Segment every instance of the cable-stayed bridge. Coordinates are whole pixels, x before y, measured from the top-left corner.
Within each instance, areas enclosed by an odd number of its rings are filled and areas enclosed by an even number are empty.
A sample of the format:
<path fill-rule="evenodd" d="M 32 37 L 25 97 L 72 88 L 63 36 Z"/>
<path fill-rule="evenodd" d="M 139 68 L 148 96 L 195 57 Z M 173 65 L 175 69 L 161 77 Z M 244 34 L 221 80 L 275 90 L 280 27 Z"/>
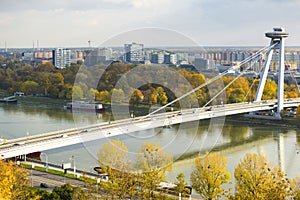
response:
<path fill-rule="evenodd" d="M 110 122 L 104 122 L 99 124 L 83 127 L 46 133 L 9 140 L 3 143 L 0 147 L 0 158 L 4 159 L 27 154 L 76 144 L 120 135 L 127 134 L 143 130 L 200 120 L 239 114 L 244 113 L 250 113 L 250 117 L 257 117 L 255 113 L 258 111 L 273 111 L 272 115 L 273 119 L 281 119 L 281 111 L 285 108 L 292 107 L 296 107 L 300 105 L 300 98 L 289 99 L 285 100 L 283 97 L 284 73 L 284 39 L 289 35 L 281 28 L 274 28 L 273 32 L 266 33 L 267 37 L 271 38 L 271 43 L 240 63 L 238 66 L 234 66 L 228 70 L 211 79 L 164 106 L 152 112 L 145 116 L 118 120 Z M 194 108 L 171 112 L 157 113 L 166 107 L 171 105 L 200 89 L 210 84 L 226 75 L 228 71 L 236 69 L 246 63 L 258 58 L 263 52 L 267 52 L 267 58 L 260 77 L 260 81 L 256 96 L 253 102 L 248 102 L 228 104 L 223 104 L 211 106 L 211 103 L 220 95 L 236 80 L 244 74 L 243 72 L 236 77 L 227 85 L 213 97 L 201 108 Z M 278 86 L 278 100 L 261 100 L 272 56 L 274 49 L 279 49 L 279 55 Z M 250 65 L 246 70 L 252 66 Z"/>

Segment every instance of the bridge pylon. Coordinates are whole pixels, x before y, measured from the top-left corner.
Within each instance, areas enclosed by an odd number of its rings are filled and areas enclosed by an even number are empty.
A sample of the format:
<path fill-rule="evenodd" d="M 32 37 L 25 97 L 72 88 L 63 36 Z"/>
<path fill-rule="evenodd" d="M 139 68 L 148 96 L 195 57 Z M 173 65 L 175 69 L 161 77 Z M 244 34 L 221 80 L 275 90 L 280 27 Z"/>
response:
<path fill-rule="evenodd" d="M 279 49 L 279 57 L 278 78 L 278 82 L 277 103 L 277 110 L 274 117 L 281 119 L 281 114 L 280 114 L 283 108 L 284 98 L 284 76 L 285 62 L 284 58 L 285 50 L 284 39 L 288 37 L 289 34 L 282 28 L 280 27 L 275 27 L 277 28 L 273 28 L 273 32 L 269 32 L 265 33 L 265 37 L 271 38 L 270 46 L 274 46 L 267 51 L 267 57 L 260 78 L 260 80 L 256 95 L 254 101 L 261 101 L 262 96 L 267 77 L 267 76 L 270 66 L 274 49 Z"/>

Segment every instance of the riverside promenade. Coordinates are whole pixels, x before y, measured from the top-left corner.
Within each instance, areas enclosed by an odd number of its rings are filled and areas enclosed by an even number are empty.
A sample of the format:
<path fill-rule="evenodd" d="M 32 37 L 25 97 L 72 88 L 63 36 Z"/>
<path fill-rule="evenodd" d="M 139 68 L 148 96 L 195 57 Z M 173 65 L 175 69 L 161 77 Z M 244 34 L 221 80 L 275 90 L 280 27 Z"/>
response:
<path fill-rule="evenodd" d="M 67 183 L 71 184 L 71 185 L 76 187 L 80 187 L 84 189 L 87 189 L 82 178 L 83 177 L 95 180 L 96 183 L 100 181 L 108 181 L 107 177 L 99 175 L 99 174 L 91 172 L 87 172 L 84 170 L 76 169 L 72 168 L 64 169 L 59 165 L 36 160 L 27 158 L 26 161 L 17 161 L 17 165 L 26 165 L 29 173 L 29 178 L 30 186 L 37 188 L 44 189 L 50 192 L 55 188 L 53 187 L 59 187 Z M 181 197 L 166 193 L 166 195 L 172 198 L 182 200 L 201 200 L 204 198 L 191 197 L 193 196 L 187 197 Z M 49 188 L 43 188 L 39 185 L 42 183 L 46 183 Z M 58 176 L 57 171 L 59 174 Z"/>

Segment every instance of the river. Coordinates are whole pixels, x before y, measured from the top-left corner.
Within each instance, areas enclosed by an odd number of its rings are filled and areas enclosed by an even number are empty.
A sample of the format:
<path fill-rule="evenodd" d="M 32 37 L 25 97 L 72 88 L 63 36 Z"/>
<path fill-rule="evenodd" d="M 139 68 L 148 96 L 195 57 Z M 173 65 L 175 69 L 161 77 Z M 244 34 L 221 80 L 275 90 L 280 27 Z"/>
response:
<path fill-rule="evenodd" d="M 280 165 L 285 171 L 290 179 L 299 175 L 300 159 L 300 134 L 299 130 L 289 127 L 269 126 L 231 122 L 222 123 L 224 119 L 217 120 L 207 120 L 199 122 L 195 122 L 164 128 L 153 129 L 118 137 L 117 139 L 121 140 L 128 146 L 130 157 L 134 158 L 135 154 L 144 142 L 157 143 L 167 151 L 173 154 L 174 160 L 172 171 L 168 173 L 167 178 L 170 181 L 175 181 L 176 176 L 180 173 L 184 173 L 188 183 L 190 174 L 193 168 L 194 160 L 200 151 L 203 153 L 212 150 L 221 151 L 224 156 L 228 158 L 228 169 L 232 174 L 232 182 L 235 167 L 246 153 L 256 153 L 265 155 L 272 164 L 276 165 Z M 22 102 L 15 105 L 4 104 L 0 104 L 0 137 L 9 139 L 31 135 L 66 129 L 88 124 L 93 124 L 110 120 L 110 114 L 106 113 L 96 115 L 95 113 L 73 113 L 67 112 L 63 109 L 63 105 L 55 104 L 39 105 L 27 104 Z M 59 164 L 70 162 L 73 164 L 75 158 L 76 167 L 88 171 L 93 171 L 93 167 L 98 166 L 97 154 L 101 146 L 106 139 L 45 151 L 40 157 L 45 161 L 48 156 L 48 162 Z"/>

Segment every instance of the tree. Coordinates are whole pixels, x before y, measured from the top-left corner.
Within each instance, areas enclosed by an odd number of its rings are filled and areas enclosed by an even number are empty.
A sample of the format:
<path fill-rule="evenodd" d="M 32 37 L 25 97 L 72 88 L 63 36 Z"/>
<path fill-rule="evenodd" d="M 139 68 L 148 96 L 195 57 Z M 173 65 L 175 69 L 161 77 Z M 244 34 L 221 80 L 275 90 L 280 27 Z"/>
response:
<path fill-rule="evenodd" d="M 152 87 L 151 84 L 148 84 L 148 89 L 144 91 L 144 100 L 142 100 L 150 106 L 153 105 L 157 103 L 157 93 L 155 89 L 155 88 Z"/>
<path fill-rule="evenodd" d="M 28 183 L 28 172 L 24 169 L 20 167 L 14 166 L 12 162 L 6 162 L 0 159 L 0 199 L 23 199 L 25 200 L 28 195 L 27 193 L 28 191 L 23 189 L 25 188 L 25 187 Z"/>
<path fill-rule="evenodd" d="M 72 94 L 73 86 L 68 84 L 64 84 L 66 85 L 63 85 L 61 90 L 58 95 L 59 98 L 64 98 L 70 100 L 72 99 Z"/>
<path fill-rule="evenodd" d="M 55 187 L 53 190 L 51 195 L 54 196 L 58 195 L 60 198 L 61 199 L 69 199 L 71 200 L 74 192 L 74 188 L 68 183 L 64 185 L 63 185 L 60 187 Z"/>
<path fill-rule="evenodd" d="M 289 181 L 283 171 L 277 166 L 272 168 L 265 157 L 261 155 L 253 154 L 247 154 L 244 158 L 238 165 L 235 169 L 234 176 L 236 180 L 236 195 L 231 199 L 247 199 L 251 200 L 278 199 L 286 199 L 289 195 L 290 186 Z"/>
<path fill-rule="evenodd" d="M 161 105 L 165 105 L 167 103 L 168 99 L 167 95 L 166 94 L 166 93 L 162 87 L 158 87 L 157 86 L 156 91 L 158 95 L 158 101 Z"/>
<path fill-rule="evenodd" d="M 99 95 L 98 92 L 99 94 L 98 90 L 92 88 L 91 87 L 86 95 L 87 99 L 90 101 L 95 101 L 97 96 Z"/>
<path fill-rule="evenodd" d="M 143 197 L 148 199 L 153 197 L 154 191 L 157 187 L 159 183 L 165 179 L 166 171 L 171 171 L 171 166 L 173 162 L 173 159 L 171 154 L 164 151 L 164 149 L 157 144 L 152 144 L 146 142 L 139 151 L 137 155 L 137 167 L 141 172 L 140 181 L 140 186 L 142 193 Z"/>
<path fill-rule="evenodd" d="M 187 184 L 185 181 L 185 175 L 182 173 L 180 173 L 176 178 L 177 180 L 175 184 L 176 184 L 176 186 L 175 190 L 177 193 L 177 194 L 181 193 L 182 196 L 184 196 L 188 194 L 189 194 L 190 190 L 189 192 L 189 189 L 186 188 Z"/>
<path fill-rule="evenodd" d="M 102 169 L 109 177 L 109 181 L 103 184 L 103 185 L 108 193 L 111 194 L 112 198 L 116 195 L 120 199 L 126 199 L 127 196 L 132 196 L 136 193 L 137 183 L 135 180 L 135 175 L 131 173 L 132 169 L 130 164 L 127 159 L 128 153 L 128 148 L 124 143 L 117 140 L 111 140 L 105 143 L 104 143 L 103 147 L 99 150 L 98 157 L 99 164 Z"/>
<path fill-rule="evenodd" d="M 127 146 L 122 142 L 117 140 L 109 140 L 103 144 L 102 148 L 99 149 L 98 155 L 98 159 L 100 167 L 104 168 L 108 167 L 116 169 L 122 169 L 123 164 L 127 162 L 128 150 Z"/>
<path fill-rule="evenodd" d="M 215 153 L 208 153 L 204 156 L 199 156 L 195 161 L 195 167 L 191 174 L 191 184 L 194 189 L 200 194 L 204 196 L 205 198 L 210 199 L 215 199 L 220 196 L 221 196 L 224 190 L 221 186 L 226 183 L 230 182 L 230 173 L 226 171 L 227 159 L 223 156 L 219 154 Z"/>
<path fill-rule="evenodd" d="M 267 78 L 265 85 L 263 94 L 262 99 L 268 100 L 272 99 L 276 99 L 277 97 L 277 85 L 275 81 L 268 79 Z"/>
<path fill-rule="evenodd" d="M 33 81 L 26 81 L 22 84 L 21 89 L 25 94 L 36 94 L 38 91 L 38 86 L 39 86 L 37 82 Z"/>
<path fill-rule="evenodd" d="M 124 93 L 122 89 L 117 89 L 115 88 L 111 90 L 111 102 L 118 103 L 120 103 L 124 97 Z"/>
<path fill-rule="evenodd" d="M 71 184 L 67 183 L 59 187 L 55 187 L 52 192 L 52 193 L 49 194 L 44 196 L 42 199 L 47 199 L 64 200 L 86 200 L 91 199 L 91 195 L 89 194 L 79 187 L 73 187 Z"/>
<path fill-rule="evenodd" d="M 139 104 L 140 103 L 141 103 L 144 98 L 144 97 L 143 93 L 139 90 L 135 90 L 131 96 L 129 103 L 132 105 L 134 105 L 138 106 Z"/>
<path fill-rule="evenodd" d="M 288 98 L 295 98 L 299 97 L 299 91 L 296 85 L 295 84 L 287 85 L 285 83 L 284 87 L 285 85 L 284 90 L 285 96 Z"/>
<path fill-rule="evenodd" d="M 104 90 L 106 91 L 100 91 L 98 96 L 101 102 L 107 103 L 111 101 L 111 95 L 108 91 Z"/>
<path fill-rule="evenodd" d="M 76 100 L 83 98 L 83 91 L 80 86 L 75 86 L 77 85 L 73 86 L 72 91 L 72 98 Z"/>
<path fill-rule="evenodd" d="M 227 101 L 230 103 L 242 102 L 245 98 L 247 93 L 249 90 L 249 81 L 244 77 L 240 77 L 231 84 L 226 90 Z M 224 85 L 228 85 L 234 78 L 235 77 L 223 77 Z"/>
<path fill-rule="evenodd" d="M 291 182 L 291 192 L 294 200 L 300 200 L 300 177 L 298 177 L 294 178 Z"/>
<path fill-rule="evenodd" d="M 50 62 L 46 62 L 45 64 L 40 64 L 36 67 L 36 71 L 43 72 L 55 72 L 56 70 L 55 66 Z"/>

